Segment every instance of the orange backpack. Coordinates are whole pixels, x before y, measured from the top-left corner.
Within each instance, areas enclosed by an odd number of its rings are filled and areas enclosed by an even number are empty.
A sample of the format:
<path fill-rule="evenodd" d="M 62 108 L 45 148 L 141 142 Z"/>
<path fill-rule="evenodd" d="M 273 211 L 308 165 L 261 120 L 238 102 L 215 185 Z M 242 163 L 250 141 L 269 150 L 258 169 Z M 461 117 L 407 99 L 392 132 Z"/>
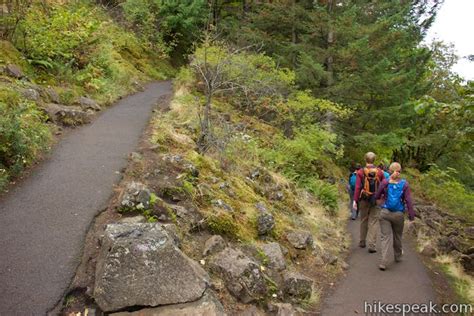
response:
<path fill-rule="evenodd" d="M 360 198 L 366 200 L 372 200 L 373 195 L 374 196 L 378 189 L 380 182 L 380 180 L 378 176 L 379 170 L 378 168 L 374 167 L 364 167 L 363 169 L 364 175 L 362 183 L 362 187 L 360 195 Z"/>

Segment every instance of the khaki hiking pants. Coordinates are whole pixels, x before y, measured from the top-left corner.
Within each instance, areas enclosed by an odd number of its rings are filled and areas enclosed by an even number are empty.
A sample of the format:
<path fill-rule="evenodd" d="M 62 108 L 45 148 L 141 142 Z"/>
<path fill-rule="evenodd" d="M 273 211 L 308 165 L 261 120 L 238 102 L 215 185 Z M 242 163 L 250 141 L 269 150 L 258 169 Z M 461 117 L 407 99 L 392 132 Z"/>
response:
<path fill-rule="evenodd" d="M 376 246 L 377 234 L 379 230 L 379 218 L 380 208 L 376 205 L 371 205 L 369 201 L 364 200 L 360 200 L 359 205 L 359 211 L 361 223 L 360 224 L 360 241 L 363 242 L 367 241 L 367 245 L 369 249 L 375 250 Z"/>
<path fill-rule="evenodd" d="M 394 255 L 396 261 L 400 260 L 402 255 L 402 236 L 404 224 L 404 212 L 392 212 L 386 209 L 382 209 L 380 213 L 381 242 L 381 249 L 382 247 L 381 256 L 381 264 L 387 265 L 389 261 L 389 251 L 393 243 Z"/>

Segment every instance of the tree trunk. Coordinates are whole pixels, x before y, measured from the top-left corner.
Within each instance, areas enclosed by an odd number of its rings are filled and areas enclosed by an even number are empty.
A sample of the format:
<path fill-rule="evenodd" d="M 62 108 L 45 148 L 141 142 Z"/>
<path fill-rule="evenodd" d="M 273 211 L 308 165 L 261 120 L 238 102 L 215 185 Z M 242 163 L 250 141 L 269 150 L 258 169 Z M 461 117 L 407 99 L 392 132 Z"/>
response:
<path fill-rule="evenodd" d="M 206 102 L 204 107 L 203 116 L 201 122 L 201 130 L 198 142 L 198 149 L 200 153 L 202 153 L 206 152 L 209 147 L 209 141 L 211 137 L 211 128 L 210 119 L 211 107 L 212 95 L 212 91 L 208 91 L 206 94 Z"/>
<path fill-rule="evenodd" d="M 296 0 L 293 0 L 292 3 L 292 9 L 291 7 L 293 19 L 292 24 L 292 29 L 291 31 L 292 35 L 293 53 L 292 64 L 293 62 L 293 67 L 296 68 L 297 57 L 296 50 L 297 35 L 296 32 L 296 12 L 295 8 L 296 4 Z"/>
<path fill-rule="evenodd" d="M 326 61 L 327 71 L 328 75 L 327 84 L 328 86 L 332 86 L 334 82 L 334 81 L 333 58 L 331 50 L 333 45 L 334 39 L 334 31 L 332 25 L 332 16 L 333 12 L 334 0 L 328 0 L 327 5 L 327 9 L 329 20 L 328 28 L 327 43 L 327 47 L 328 55 Z"/>

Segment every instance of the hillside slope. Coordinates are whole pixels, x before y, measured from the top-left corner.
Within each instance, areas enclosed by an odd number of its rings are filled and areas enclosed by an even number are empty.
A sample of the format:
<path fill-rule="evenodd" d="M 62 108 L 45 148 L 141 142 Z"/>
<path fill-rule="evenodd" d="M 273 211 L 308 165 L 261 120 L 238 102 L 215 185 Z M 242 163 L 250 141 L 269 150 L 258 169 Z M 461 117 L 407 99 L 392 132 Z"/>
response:
<path fill-rule="evenodd" d="M 51 3 L 45 6 L 35 2 L 29 6 L 25 6 L 12 37 L 0 42 L 0 126 L 2 130 L 0 137 L 0 191 L 25 168 L 34 162 L 51 146 L 53 135 L 60 134 L 61 127 L 75 126 L 90 122 L 95 113 L 119 98 L 142 88 L 143 83 L 155 79 L 164 79 L 173 74 L 173 69 L 169 64 L 164 48 L 154 47 L 112 20 L 104 10 L 98 6 L 83 2 L 77 3 L 57 4 Z M 16 13 L 10 14 L 3 12 L 2 22 L 10 23 L 8 18 Z"/>

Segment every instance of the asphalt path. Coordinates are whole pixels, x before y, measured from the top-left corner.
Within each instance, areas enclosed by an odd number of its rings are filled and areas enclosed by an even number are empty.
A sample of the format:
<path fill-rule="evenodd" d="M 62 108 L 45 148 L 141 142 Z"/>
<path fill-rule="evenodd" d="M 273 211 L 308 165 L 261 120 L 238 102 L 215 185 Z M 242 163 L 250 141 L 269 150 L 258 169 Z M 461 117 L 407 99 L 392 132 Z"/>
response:
<path fill-rule="evenodd" d="M 380 256 L 380 242 L 377 253 L 369 254 L 367 248 L 358 248 L 360 220 L 348 222 L 348 230 L 352 237 L 351 252 L 348 260 L 349 268 L 347 273 L 337 285 L 333 293 L 325 300 L 321 315 L 326 316 L 359 315 L 382 315 L 385 310 L 376 312 L 374 305 L 385 304 L 403 303 L 408 304 L 423 304 L 436 303 L 436 294 L 426 268 L 416 253 L 409 245 L 404 235 L 404 250 L 403 261 L 398 263 L 392 262 L 385 271 L 380 271 L 378 267 Z M 391 313 L 388 315 L 400 315 L 403 313 Z"/>
<path fill-rule="evenodd" d="M 124 98 L 106 110 L 92 123 L 68 133 L 56 146 L 48 159 L 44 162 L 0 200 L 0 315 L 45 315 L 57 304 L 66 291 L 80 261 L 84 239 L 88 228 L 96 215 L 105 208 L 113 190 L 113 185 L 120 180 L 120 170 L 126 167 L 128 154 L 134 150 L 160 96 L 171 93 L 171 86 L 169 82 L 157 82 L 147 85 L 144 91 Z"/>

